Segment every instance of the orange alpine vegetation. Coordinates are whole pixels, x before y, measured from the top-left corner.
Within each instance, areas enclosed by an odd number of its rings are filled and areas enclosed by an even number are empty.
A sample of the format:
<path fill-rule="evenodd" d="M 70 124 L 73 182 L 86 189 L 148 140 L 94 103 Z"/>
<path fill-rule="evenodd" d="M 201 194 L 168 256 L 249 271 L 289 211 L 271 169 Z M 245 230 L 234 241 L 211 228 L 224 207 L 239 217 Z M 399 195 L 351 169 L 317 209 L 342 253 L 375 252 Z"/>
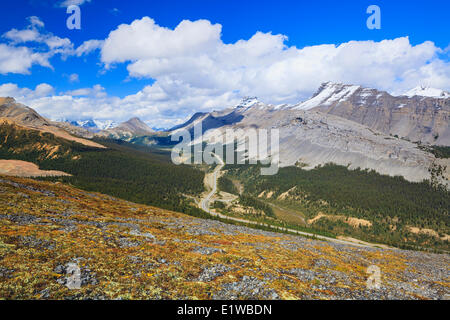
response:
<path fill-rule="evenodd" d="M 1 176 L 0 181 L 0 298 L 7 299 L 193 299 L 432 299 L 441 299 L 450 289 L 449 273 L 450 259 L 448 255 L 378 248 L 363 248 L 252 229 L 211 220 L 202 220 L 178 213 L 132 203 L 101 194 L 85 192 L 60 183 L 39 182 L 28 179 Z M 366 284 L 371 274 L 367 272 L 369 266 L 377 266 L 381 272 L 380 289 L 368 289 Z M 79 278 L 74 281 L 73 269 L 79 270 Z"/>

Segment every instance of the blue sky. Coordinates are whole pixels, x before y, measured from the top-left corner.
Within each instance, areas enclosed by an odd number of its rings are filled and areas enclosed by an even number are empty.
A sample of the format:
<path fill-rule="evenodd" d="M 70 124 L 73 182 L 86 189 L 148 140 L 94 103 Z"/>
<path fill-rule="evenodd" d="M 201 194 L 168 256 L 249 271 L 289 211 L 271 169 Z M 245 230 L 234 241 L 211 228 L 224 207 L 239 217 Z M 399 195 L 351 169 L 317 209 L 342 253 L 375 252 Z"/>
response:
<path fill-rule="evenodd" d="M 184 119 L 194 112 L 221 108 L 245 95 L 255 95 L 270 103 L 294 103 L 311 95 L 321 82 L 331 80 L 375 87 L 397 93 L 421 84 L 450 90 L 449 44 L 450 22 L 448 18 L 450 2 L 442 0 L 416 1 L 397 0 L 393 1 L 282 1 L 252 0 L 240 1 L 194 0 L 190 1 L 94 0 L 64 0 L 80 4 L 82 30 L 70 30 L 65 26 L 68 15 L 62 1 L 38 0 L 2 1 L 0 13 L 0 39 L 4 52 L 0 51 L 0 86 L 0 94 L 10 93 L 51 118 L 109 118 L 120 121 L 137 114 L 153 126 L 169 126 Z M 381 9 L 381 30 L 370 30 L 366 27 L 367 7 L 376 3 Z M 35 30 L 39 40 L 22 42 L 11 31 Z M 77 54 L 76 50 L 85 42 L 93 39 L 101 41 L 94 50 Z M 110 37 L 120 24 L 130 26 L 136 20 L 136 26 Z M 185 19 L 194 23 L 178 32 L 172 32 Z M 61 41 L 62 45 L 53 49 L 48 47 L 48 39 Z M 136 47 L 128 39 L 145 44 Z M 395 61 L 386 53 L 391 51 L 395 57 Z M 38 22 L 32 23 L 30 17 L 36 17 Z M 17 57 L 13 62 L 8 55 Z"/>

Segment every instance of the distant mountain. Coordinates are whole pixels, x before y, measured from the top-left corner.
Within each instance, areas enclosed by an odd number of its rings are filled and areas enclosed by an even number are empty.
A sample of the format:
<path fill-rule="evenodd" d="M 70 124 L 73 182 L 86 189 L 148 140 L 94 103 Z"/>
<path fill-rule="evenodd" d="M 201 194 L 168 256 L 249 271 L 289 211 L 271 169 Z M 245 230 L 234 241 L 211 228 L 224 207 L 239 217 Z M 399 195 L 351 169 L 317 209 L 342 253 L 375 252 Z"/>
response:
<path fill-rule="evenodd" d="M 131 119 L 116 126 L 115 127 L 100 131 L 97 135 L 104 137 L 111 137 L 111 138 L 127 140 L 140 136 L 144 136 L 153 134 L 156 132 L 137 117 Z"/>
<path fill-rule="evenodd" d="M 76 126 L 90 130 L 94 131 L 94 132 L 102 130 L 106 130 L 111 129 L 117 126 L 117 125 L 118 124 L 111 120 L 99 120 L 90 119 L 86 120 L 70 121 L 66 120 L 66 121 L 75 126 Z"/>
<path fill-rule="evenodd" d="M 440 89 L 433 88 L 421 86 L 417 86 L 419 87 L 414 88 L 402 95 L 410 97 L 418 96 L 445 99 L 450 98 L 450 93 Z"/>
<path fill-rule="evenodd" d="M 297 110 L 315 110 L 334 115 L 362 124 L 389 135 L 394 135 L 427 144 L 450 146 L 450 98 L 442 91 L 437 91 L 429 89 L 414 89 L 409 92 L 410 97 L 406 95 L 395 97 L 384 91 L 359 86 L 328 82 L 321 85 L 318 91 L 310 99 L 292 107 Z M 421 96 L 417 94 L 428 95 L 438 94 L 440 98 Z"/>
<path fill-rule="evenodd" d="M 390 96 L 374 89 L 365 89 L 356 86 L 336 85 L 323 85 L 319 91 L 312 99 L 316 98 L 314 104 L 310 101 L 295 105 L 275 106 L 252 99 L 251 103 L 246 99 L 236 106 L 220 111 L 213 112 L 196 116 L 172 132 L 185 129 L 193 134 L 195 124 L 201 121 L 205 140 L 212 140 L 215 129 L 223 136 L 227 128 L 238 129 L 258 128 L 263 129 L 279 129 L 280 141 L 279 159 L 282 167 L 293 166 L 300 163 L 306 169 L 330 163 L 357 168 L 372 169 L 382 174 L 403 176 L 410 181 L 420 181 L 431 178 L 429 169 L 437 165 L 446 165 L 440 161 L 445 161 L 449 159 L 436 159 L 433 154 L 420 149 L 416 144 L 389 135 L 336 115 L 321 112 L 320 107 L 335 105 L 352 106 L 357 102 L 344 102 L 366 98 L 365 109 L 370 109 L 371 103 L 378 95 Z M 378 116 L 375 108 L 373 116 Z"/>
<path fill-rule="evenodd" d="M 6 122 L 10 125 L 18 125 L 22 129 L 30 129 L 53 134 L 57 137 L 76 142 L 89 146 L 104 148 L 103 146 L 95 142 L 80 138 L 75 136 L 87 138 L 92 138 L 86 130 L 79 128 L 77 128 L 69 124 L 56 122 L 46 119 L 33 109 L 22 104 L 16 102 L 14 98 L 9 97 L 3 98 L 0 97 L 0 118 L 7 120 Z"/>
<path fill-rule="evenodd" d="M 99 120 L 95 119 L 75 120 L 71 120 L 63 118 L 64 119 L 59 119 L 55 121 L 60 122 L 64 122 L 76 127 L 83 128 L 92 132 L 98 132 L 102 130 L 105 130 L 113 128 L 118 125 L 117 123 L 112 120 Z"/>

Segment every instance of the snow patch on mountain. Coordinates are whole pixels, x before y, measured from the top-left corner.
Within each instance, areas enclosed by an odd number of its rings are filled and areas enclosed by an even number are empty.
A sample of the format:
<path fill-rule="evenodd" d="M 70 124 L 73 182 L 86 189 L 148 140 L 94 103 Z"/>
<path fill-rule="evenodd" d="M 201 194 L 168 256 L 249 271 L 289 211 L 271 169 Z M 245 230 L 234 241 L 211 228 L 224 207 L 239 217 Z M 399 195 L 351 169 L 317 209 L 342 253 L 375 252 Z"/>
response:
<path fill-rule="evenodd" d="M 419 86 L 414 88 L 403 94 L 403 96 L 411 97 L 418 96 L 427 97 L 438 98 L 442 98 L 447 99 L 445 98 L 450 98 L 450 93 L 443 90 L 429 87 L 421 86 Z"/>
<path fill-rule="evenodd" d="M 64 119 L 66 118 L 62 119 L 56 119 L 55 121 L 61 122 L 65 122 L 75 126 L 87 129 L 94 132 L 102 130 L 105 130 L 113 128 L 117 126 L 118 124 L 112 120 L 100 120 L 94 119 L 76 120 Z"/>
<path fill-rule="evenodd" d="M 311 99 L 305 101 L 297 105 L 293 106 L 293 109 L 300 110 L 309 110 L 314 108 L 320 105 L 330 105 L 336 102 L 343 102 L 355 93 L 355 91 L 362 87 L 353 85 L 347 85 L 338 83 L 327 82 L 321 85 L 321 86 Z"/>

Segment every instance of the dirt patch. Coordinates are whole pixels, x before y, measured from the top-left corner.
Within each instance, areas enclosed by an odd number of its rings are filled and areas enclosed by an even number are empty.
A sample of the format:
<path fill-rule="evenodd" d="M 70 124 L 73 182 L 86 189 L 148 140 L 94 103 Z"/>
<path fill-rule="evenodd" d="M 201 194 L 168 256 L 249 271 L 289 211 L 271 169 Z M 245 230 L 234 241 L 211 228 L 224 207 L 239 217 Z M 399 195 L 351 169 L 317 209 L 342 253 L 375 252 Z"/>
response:
<path fill-rule="evenodd" d="M 307 221 L 308 224 L 312 224 L 316 222 L 322 218 L 324 217 L 328 217 L 325 214 L 321 213 L 320 212 L 317 216 L 311 219 L 307 220 Z"/>
<path fill-rule="evenodd" d="M 450 235 L 445 234 L 443 237 L 440 237 L 438 233 L 434 230 L 425 228 L 421 229 L 422 228 L 408 226 L 409 231 L 415 234 L 424 234 L 446 241 L 450 240 Z"/>
<path fill-rule="evenodd" d="M 337 215 L 336 216 L 332 215 L 326 215 L 320 212 L 317 216 L 313 218 L 308 220 L 308 224 L 313 224 L 319 220 L 323 218 L 329 219 L 332 220 L 339 220 L 346 223 L 355 228 L 364 226 L 367 227 L 371 227 L 373 223 L 367 220 L 353 217 L 349 217 Z"/>
<path fill-rule="evenodd" d="M 262 193 L 258 195 L 258 198 L 264 198 L 268 199 L 272 198 L 272 197 L 274 193 L 273 191 L 263 191 Z"/>
<path fill-rule="evenodd" d="M 69 176 L 71 175 L 60 171 L 50 170 L 51 171 L 44 170 L 40 170 L 38 166 L 30 162 L 15 160 L 0 160 L 0 174 L 9 176 L 28 177 L 32 177 L 55 176 Z"/>
<path fill-rule="evenodd" d="M 295 185 L 294 187 L 283 193 L 278 197 L 278 200 L 285 200 L 290 194 L 290 193 L 296 189 Z"/>
<path fill-rule="evenodd" d="M 51 133 L 58 137 L 71 141 L 77 142 L 79 143 L 87 146 L 100 148 L 104 149 L 107 148 L 102 145 L 86 139 L 75 137 L 71 135 L 67 132 L 59 128 L 50 126 L 46 126 L 42 128 L 38 128 L 39 131 Z"/>
<path fill-rule="evenodd" d="M 337 236 L 337 239 L 351 242 L 361 244 L 367 245 L 374 246 L 374 245 L 380 247 L 380 248 L 389 249 L 390 247 L 386 245 L 380 244 L 367 243 L 367 242 L 354 238 L 346 236 Z"/>
<path fill-rule="evenodd" d="M 106 147 L 102 145 L 86 139 L 75 137 L 71 135 L 63 129 L 58 128 L 54 126 L 45 125 L 39 126 L 33 126 L 21 124 L 15 121 L 8 118 L 0 118 L 0 124 L 14 125 L 24 129 L 32 130 L 36 130 L 42 132 L 50 133 L 56 136 L 64 139 L 82 144 L 87 146 L 99 148 L 106 149 Z"/>

